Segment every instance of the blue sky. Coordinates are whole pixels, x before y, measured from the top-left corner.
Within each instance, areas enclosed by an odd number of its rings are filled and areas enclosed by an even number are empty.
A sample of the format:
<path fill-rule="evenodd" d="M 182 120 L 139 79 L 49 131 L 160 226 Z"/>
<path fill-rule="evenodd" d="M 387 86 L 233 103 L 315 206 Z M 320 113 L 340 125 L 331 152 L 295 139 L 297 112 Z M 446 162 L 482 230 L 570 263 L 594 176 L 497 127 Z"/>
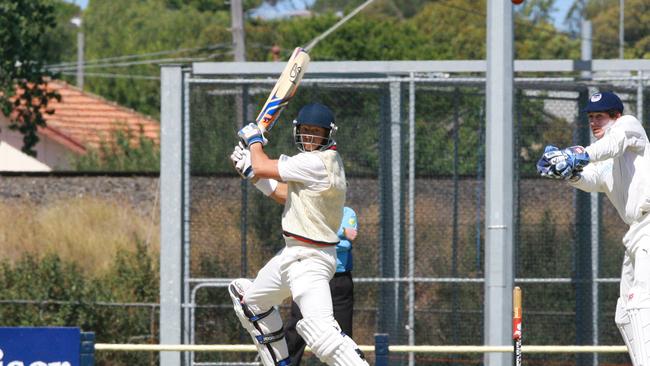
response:
<path fill-rule="evenodd" d="M 64 0 L 67 2 L 79 5 L 83 10 L 87 5 L 88 1 L 88 0 Z"/>
<path fill-rule="evenodd" d="M 275 8 L 263 5 L 261 10 L 268 14 L 274 14 L 282 11 L 301 10 L 294 7 L 304 4 L 304 1 L 299 1 L 281 0 Z M 568 10 L 573 1 L 569 0 L 557 0 L 555 5 L 556 11 L 553 13 L 556 27 L 561 29 L 564 28 L 563 21 Z M 65 0 L 78 5 L 82 8 L 87 7 L 88 0 Z M 309 0 L 309 2 L 313 2 L 315 0 Z"/>
<path fill-rule="evenodd" d="M 553 14 L 555 26 L 560 29 L 566 28 L 564 24 L 563 24 L 565 16 L 571 5 L 574 2 L 570 0 L 557 0 L 555 6 L 556 10 Z"/>

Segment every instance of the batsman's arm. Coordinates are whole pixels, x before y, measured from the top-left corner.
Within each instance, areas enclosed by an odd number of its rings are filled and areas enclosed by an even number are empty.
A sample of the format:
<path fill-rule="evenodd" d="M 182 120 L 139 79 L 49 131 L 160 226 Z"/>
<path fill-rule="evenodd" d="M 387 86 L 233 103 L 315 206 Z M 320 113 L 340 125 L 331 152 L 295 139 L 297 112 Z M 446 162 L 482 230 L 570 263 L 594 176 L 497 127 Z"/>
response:
<path fill-rule="evenodd" d="M 278 185 L 275 191 L 268 197 L 270 197 L 275 201 L 280 204 L 284 205 L 286 202 L 288 194 L 288 189 L 287 184 L 282 182 L 278 182 Z"/>
<path fill-rule="evenodd" d="M 256 143 L 250 146 L 251 158 L 253 171 L 257 179 L 272 179 L 278 181 L 276 186 L 272 193 L 268 196 L 278 203 L 283 204 L 286 202 L 288 189 L 286 183 L 281 182 L 282 178 L 280 176 L 278 168 L 278 160 L 270 159 L 264 151 L 261 143 Z"/>
<path fill-rule="evenodd" d="M 257 143 L 250 146 L 251 157 L 252 165 L 253 170 L 256 176 L 260 178 L 267 178 L 274 179 L 280 181 L 282 180 L 279 173 L 278 164 L 278 160 L 273 159 L 269 158 L 267 154 L 263 150 L 262 144 Z"/>

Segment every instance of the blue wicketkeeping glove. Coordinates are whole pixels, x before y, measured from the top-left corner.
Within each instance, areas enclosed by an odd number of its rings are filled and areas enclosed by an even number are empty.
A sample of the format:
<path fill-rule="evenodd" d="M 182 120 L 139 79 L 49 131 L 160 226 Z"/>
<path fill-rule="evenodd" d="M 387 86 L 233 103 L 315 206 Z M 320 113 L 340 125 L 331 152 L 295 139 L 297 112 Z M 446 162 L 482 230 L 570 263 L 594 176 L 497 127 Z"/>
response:
<path fill-rule="evenodd" d="M 536 165 L 538 173 L 543 177 L 550 178 L 559 179 L 563 178 L 554 170 L 554 161 L 557 161 L 562 155 L 562 154 L 557 147 L 551 145 L 547 145 L 542 156 L 538 161 Z"/>
<path fill-rule="evenodd" d="M 589 157 L 583 146 L 574 146 L 566 148 L 560 151 L 557 147 L 550 145 L 545 148 L 543 156 L 537 163 L 537 171 L 544 177 L 559 179 L 566 179 L 574 177 L 585 166 L 589 163 Z"/>
<path fill-rule="evenodd" d="M 250 123 L 241 129 L 237 133 L 240 139 L 244 144 L 247 147 L 255 143 L 262 143 L 262 145 L 266 145 L 268 141 L 264 136 L 263 133 L 255 123 Z"/>
<path fill-rule="evenodd" d="M 572 146 L 561 150 L 565 157 L 564 164 L 560 162 L 556 164 L 556 170 L 565 178 L 570 178 L 582 170 L 590 161 L 589 156 L 584 147 L 580 146 Z"/>

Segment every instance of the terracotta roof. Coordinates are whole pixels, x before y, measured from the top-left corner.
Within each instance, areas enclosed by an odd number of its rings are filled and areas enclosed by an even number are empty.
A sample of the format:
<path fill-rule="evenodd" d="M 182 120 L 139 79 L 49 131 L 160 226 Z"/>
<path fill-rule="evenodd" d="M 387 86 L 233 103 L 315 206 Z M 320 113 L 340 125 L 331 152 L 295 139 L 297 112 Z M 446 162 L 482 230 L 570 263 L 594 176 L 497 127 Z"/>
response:
<path fill-rule="evenodd" d="M 53 115 L 44 115 L 47 125 L 46 129 L 39 129 L 39 133 L 62 144 L 77 153 L 84 153 L 87 147 L 98 147 L 101 141 L 111 141 L 114 130 L 123 130 L 127 127 L 139 137 L 140 125 L 146 137 L 153 139 L 158 144 L 160 140 L 160 125 L 158 121 L 130 109 L 120 106 L 101 97 L 83 91 L 63 81 L 49 81 L 48 89 L 58 90 L 62 98 L 60 103 L 53 99 L 47 106 L 55 110 Z"/>

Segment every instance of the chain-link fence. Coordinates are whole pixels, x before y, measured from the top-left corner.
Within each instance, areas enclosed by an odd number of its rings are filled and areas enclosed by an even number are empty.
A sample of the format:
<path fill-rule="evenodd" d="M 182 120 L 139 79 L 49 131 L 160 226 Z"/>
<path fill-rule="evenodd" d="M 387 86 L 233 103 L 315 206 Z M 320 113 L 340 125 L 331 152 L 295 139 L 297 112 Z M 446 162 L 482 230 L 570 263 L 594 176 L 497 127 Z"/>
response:
<path fill-rule="evenodd" d="M 359 235 L 353 244 L 355 288 L 354 337 L 359 344 L 372 344 L 374 332 L 390 333 L 391 344 L 448 345 L 474 345 L 483 343 L 485 198 L 485 79 L 469 74 L 434 74 L 401 76 L 360 74 L 361 70 L 344 78 L 310 74 L 268 137 L 270 141 L 265 150 L 272 157 L 297 154 L 291 135 L 291 120 L 303 104 L 318 101 L 334 109 L 339 129 L 336 138 L 348 181 L 347 204 L 358 213 Z M 593 89 L 615 90 L 623 99 L 627 114 L 643 115 L 642 79 L 633 76 L 593 79 L 588 82 L 564 75 L 537 75 L 533 78 L 516 78 L 514 106 L 515 166 L 515 276 L 524 292 L 525 344 L 622 344 L 613 320 L 623 248 L 620 242 L 626 228 L 607 199 L 576 191 L 564 183 L 537 178 L 534 166 L 546 143 L 562 146 L 590 144 L 590 133 L 586 118 L 580 111 Z M 282 208 L 235 175 L 228 158 L 236 142 L 235 133 L 243 121 L 252 121 L 276 80 L 259 77 L 208 77 L 184 74 L 185 159 L 189 168 L 185 202 L 185 336 L 188 343 L 207 344 L 249 343 L 249 339 L 233 314 L 225 286 L 228 279 L 253 276 L 283 245 L 280 224 Z M 627 362 L 627 355 L 541 355 L 526 356 L 531 362 L 586 365 L 595 362 Z M 415 364 L 440 365 L 479 364 L 482 354 L 451 357 L 415 355 Z M 251 354 L 195 354 L 194 363 L 254 361 Z M 409 356 L 394 356 L 394 364 L 406 363 Z M 318 364 L 313 356 L 306 364 Z M 287 314 L 287 303 L 280 309 Z"/>

